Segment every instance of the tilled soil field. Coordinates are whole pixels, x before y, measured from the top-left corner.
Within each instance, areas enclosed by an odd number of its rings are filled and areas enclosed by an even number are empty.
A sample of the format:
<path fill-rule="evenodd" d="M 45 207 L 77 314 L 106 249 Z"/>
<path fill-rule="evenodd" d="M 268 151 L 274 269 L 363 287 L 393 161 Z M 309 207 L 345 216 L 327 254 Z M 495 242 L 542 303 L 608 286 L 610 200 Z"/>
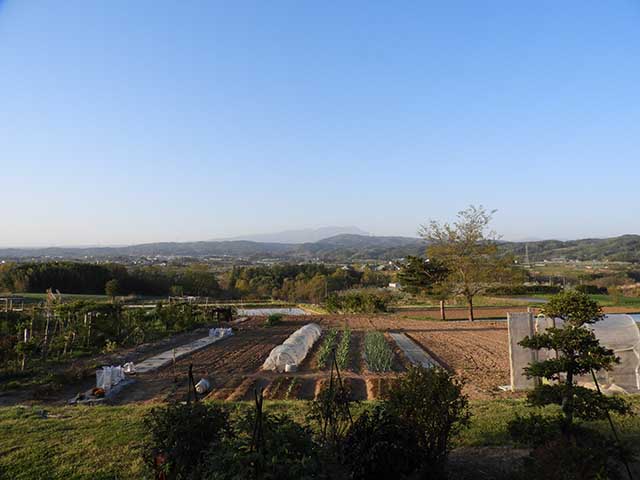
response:
<path fill-rule="evenodd" d="M 444 367 L 456 373 L 465 382 L 464 391 L 472 398 L 486 398 L 498 395 L 497 386 L 509 384 L 508 334 L 505 322 L 462 322 L 449 324 L 434 322 L 430 322 L 429 328 L 407 331 L 407 335 L 411 338 Z"/>
<path fill-rule="evenodd" d="M 352 331 L 347 367 L 341 373 L 341 377 L 351 390 L 353 399 L 361 400 L 383 397 L 395 380 L 408 366 L 409 362 L 387 333 L 385 337 L 394 354 L 392 371 L 384 373 L 369 372 L 363 353 L 365 332 L 370 330 L 404 332 L 444 367 L 454 372 L 465 381 L 465 392 L 472 398 L 488 398 L 499 395 L 508 395 L 498 390 L 497 386 L 507 384 L 509 380 L 507 329 L 505 322 L 444 322 L 413 320 L 390 315 L 366 316 L 322 316 L 287 317 L 282 323 L 272 327 L 264 327 L 264 318 L 256 317 L 238 325 L 234 335 L 158 371 L 138 376 L 135 384 L 127 387 L 118 395 L 116 403 L 181 399 L 186 398 L 188 366 L 192 364 L 196 383 L 201 378 L 207 378 L 213 386 L 208 398 L 231 401 L 251 400 L 255 388 L 263 387 L 266 399 L 314 399 L 329 380 L 330 368 L 318 369 L 318 355 L 323 336 L 313 347 L 296 373 L 279 373 L 264 371 L 260 368 L 272 348 L 280 344 L 294 331 L 309 322 L 319 323 L 324 329 L 333 328 L 342 330 L 347 324 Z"/>

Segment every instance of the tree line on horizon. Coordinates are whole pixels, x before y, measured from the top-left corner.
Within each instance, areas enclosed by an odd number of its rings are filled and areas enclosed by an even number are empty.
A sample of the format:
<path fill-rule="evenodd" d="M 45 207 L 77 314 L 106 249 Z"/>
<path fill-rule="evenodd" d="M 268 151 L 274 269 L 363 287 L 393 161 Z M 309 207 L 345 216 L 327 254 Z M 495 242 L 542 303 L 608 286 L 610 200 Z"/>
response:
<path fill-rule="evenodd" d="M 191 264 L 180 267 L 129 267 L 119 264 L 96 264 L 65 261 L 61 262 L 31 262 L 0 265 L 0 293 L 44 293 L 49 289 L 66 294 L 86 294 L 116 296 L 138 295 L 145 296 L 189 295 L 217 299 L 274 299 L 293 302 L 323 303 L 331 293 L 355 288 L 384 287 L 390 282 L 388 274 L 367 268 L 360 270 L 317 264 L 288 264 L 268 266 L 235 267 L 225 272 L 212 271 L 207 264 Z"/>

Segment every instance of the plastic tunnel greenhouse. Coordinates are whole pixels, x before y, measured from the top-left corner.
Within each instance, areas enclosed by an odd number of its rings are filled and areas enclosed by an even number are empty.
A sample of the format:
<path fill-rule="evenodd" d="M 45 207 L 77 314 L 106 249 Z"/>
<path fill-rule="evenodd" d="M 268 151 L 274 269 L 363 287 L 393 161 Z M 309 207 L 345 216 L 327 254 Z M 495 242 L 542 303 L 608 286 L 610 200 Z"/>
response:
<path fill-rule="evenodd" d="M 615 354 L 621 361 L 609 371 L 598 371 L 596 377 L 600 386 L 605 393 L 640 393 L 640 331 L 636 322 L 631 316 L 622 314 L 610 314 L 600 321 L 584 327 L 591 329 L 602 345 L 613 350 Z M 563 321 L 540 316 L 534 319 L 531 314 L 510 314 L 509 319 L 509 330 L 511 377 L 511 386 L 513 390 L 532 389 L 534 380 L 524 378 L 523 369 L 532 361 L 540 361 L 555 357 L 555 351 L 543 350 L 536 352 L 521 347 L 516 344 L 525 337 L 537 332 L 541 333 L 550 327 L 561 327 Z M 577 378 L 577 383 L 590 388 L 596 388 L 591 375 L 586 375 Z"/>
<path fill-rule="evenodd" d="M 311 323 L 304 326 L 297 330 L 280 345 L 273 348 L 263 365 L 263 370 L 274 370 L 280 372 L 286 371 L 287 365 L 294 366 L 298 366 L 304 359 L 311 348 L 321 335 L 321 327 L 315 323 Z"/>

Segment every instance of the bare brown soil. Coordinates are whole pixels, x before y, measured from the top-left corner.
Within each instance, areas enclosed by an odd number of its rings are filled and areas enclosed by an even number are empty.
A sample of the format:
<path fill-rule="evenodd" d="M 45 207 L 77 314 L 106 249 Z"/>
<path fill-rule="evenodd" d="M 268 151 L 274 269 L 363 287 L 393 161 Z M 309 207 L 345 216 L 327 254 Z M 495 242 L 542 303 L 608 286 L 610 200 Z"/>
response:
<path fill-rule="evenodd" d="M 186 399 L 188 390 L 188 370 L 191 363 L 196 383 L 201 378 L 207 378 L 213 386 L 207 398 L 230 401 L 252 400 L 255 388 L 262 388 L 268 399 L 314 399 L 330 379 L 330 369 L 317 369 L 318 341 L 297 372 L 283 374 L 261 370 L 262 365 L 271 350 L 304 324 L 311 322 L 319 323 L 325 329 L 332 327 L 342 330 L 347 323 L 352 331 L 348 367 L 340 372 L 342 380 L 349 386 L 354 399 L 361 400 L 384 397 L 395 380 L 410 364 L 387 332 L 404 332 L 441 364 L 466 382 L 464 391 L 473 399 L 510 395 L 496 388 L 509 382 L 507 332 L 506 322 L 481 321 L 473 323 L 464 321 L 442 322 L 407 318 L 403 315 L 340 315 L 288 317 L 280 324 L 270 327 L 264 326 L 264 318 L 252 318 L 234 327 L 234 335 L 179 360 L 175 364 L 135 377 L 135 383 L 124 388 L 112 402 L 119 404 L 138 402 L 179 400 Z M 393 371 L 386 373 L 371 372 L 367 369 L 363 355 L 365 331 L 382 330 L 394 353 Z M 175 341 L 163 344 L 174 346 Z M 160 347 L 148 350 L 155 353 Z"/>
<path fill-rule="evenodd" d="M 432 322 L 426 329 L 407 331 L 408 335 L 444 367 L 454 372 L 465 382 L 464 391 L 472 398 L 485 398 L 499 395 L 498 385 L 509 385 L 508 336 L 506 322 L 460 322 L 454 323 Z"/>
<path fill-rule="evenodd" d="M 208 398 L 228 401 L 251 400 L 255 388 L 262 388 L 267 399 L 314 399 L 324 385 L 328 385 L 330 371 L 317 369 L 317 351 L 321 341 L 316 342 L 298 372 L 285 374 L 263 371 L 261 367 L 272 348 L 278 345 L 300 326 L 312 321 L 319 323 L 324 329 L 332 327 L 341 330 L 347 323 L 352 330 L 352 339 L 348 366 L 341 374 L 343 382 L 350 388 L 353 398 L 360 400 L 384 397 L 399 374 L 407 369 L 409 362 L 390 337 L 385 335 L 394 352 L 393 371 L 388 373 L 369 372 L 363 358 L 364 337 L 365 331 L 376 330 L 385 332 L 400 331 L 406 333 L 441 364 L 465 381 L 464 391 L 472 398 L 488 398 L 506 394 L 499 391 L 497 387 L 508 383 L 509 376 L 506 322 L 439 322 L 409 319 L 393 315 L 381 315 L 375 316 L 355 315 L 351 316 L 290 317 L 283 323 L 273 327 L 265 327 L 262 319 L 254 318 L 240 325 L 233 337 L 226 339 L 177 362 L 175 366 L 170 366 L 137 378 L 136 384 L 126 388 L 118 398 L 117 403 L 166 400 L 186 398 L 188 366 L 192 363 L 195 380 L 206 377 L 214 386 Z"/>

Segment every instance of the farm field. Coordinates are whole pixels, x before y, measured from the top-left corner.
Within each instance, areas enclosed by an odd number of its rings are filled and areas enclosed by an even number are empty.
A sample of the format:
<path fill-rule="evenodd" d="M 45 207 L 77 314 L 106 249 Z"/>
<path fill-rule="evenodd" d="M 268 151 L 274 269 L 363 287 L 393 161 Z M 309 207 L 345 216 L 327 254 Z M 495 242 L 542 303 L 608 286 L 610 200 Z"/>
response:
<path fill-rule="evenodd" d="M 511 395 L 498 390 L 498 386 L 509 382 L 507 331 L 505 322 L 429 322 L 412 320 L 388 315 L 372 316 L 355 316 L 288 317 L 280 324 L 269 327 L 264 326 L 264 318 L 252 318 L 239 325 L 233 336 L 184 358 L 177 360 L 175 364 L 150 373 L 138 375 L 134 384 L 125 388 L 113 401 L 118 404 L 172 400 L 185 398 L 188 386 L 187 377 L 188 367 L 193 364 L 194 379 L 207 378 L 213 386 L 208 398 L 214 400 L 238 401 L 251 399 L 255 387 L 263 387 L 266 398 L 273 400 L 313 399 L 330 377 L 329 362 L 322 360 L 322 344 L 330 329 L 336 330 L 335 345 L 339 346 L 346 326 L 351 330 L 348 348 L 344 354 L 342 376 L 356 400 L 373 400 L 383 395 L 395 378 L 409 366 L 409 361 L 389 336 L 389 332 L 403 332 L 443 366 L 457 373 L 465 382 L 464 391 L 473 399 L 486 399 Z M 320 324 L 323 329 L 323 335 L 312 348 L 296 373 L 279 373 L 261 370 L 261 366 L 271 350 L 282 342 L 294 331 L 310 321 Z M 381 332 L 391 355 L 390 368 L 386 371 L 370 371 L 364 354 L 366 333 L 375 331 Z"/>
<path fill-rule="evenodd" d="M 250 399 L 256 386 L 263 388 L 267 399 L 276 400 L 313 400 L 330 377 L 327 347 L 322 347 L 330 330 L 335 330 L 334 346 L 341 352 L 341 375 L 356 400 L 372 400 L 383 396 L 396 377 L 408 368 L 410 364 L 405 354 L 391 338 L 390 333 L 403 333 L 443 367 L 455 373 L 464 383 L 464 392 L 472 399 L 506 398 L 517 395 L 502 391 L 497 387 L 509 384 L 507 324 L 500 320 L 481 319 L 475 322 L 460 320 L 443 322 L 430 320 L 422 309 L 393 314 L 367 315 L 306 315 L 285 317 L 280 323 L 267 328 L 264 316 L 254 317 L 234 325 L 234 335 L 199 351 L 179 359 L 175 363 L 152 372 L 136 375 L 134 383 L 123 389 L 111 402 L 122 405 L 141 402 L 184 400 L 188 390 L 188 368 L 192 363 L 195 380 L 206 377 L 212 385 L 209 400 L 238 401 Z M 96 384 L 91 365 L 121 364 L 124 360 L 138 362 L 151 355 L 206 335 L 206 328 L 199 331 L 147 345 L 122 355 L 117 353 L 77 361 L 87 375 L 81 381 L 65 385 L 62 391 L 35 395 L 29 390 L 2 393 L 0 405 L 40 402 L 61 405 L 80 392 Z M 323 328 L 323 335 L 314 345 L 296 372 L 280 373 L 262 370 L 262 365 L 272 349 L 283 342 L 291 333 L 309 322 L 316 322 Z M 378 331 L 384 340 L 380 343 L 389 350 L 389 357 L 381 362 L 390 366 L 374 372 L 366 358 L 365 337 Z M 516 309 L 484 308 L 483 313 L 501 316 Z M 344 330 L 348 327 L 350 332 L 348 342 L 343 342 Z"/>

